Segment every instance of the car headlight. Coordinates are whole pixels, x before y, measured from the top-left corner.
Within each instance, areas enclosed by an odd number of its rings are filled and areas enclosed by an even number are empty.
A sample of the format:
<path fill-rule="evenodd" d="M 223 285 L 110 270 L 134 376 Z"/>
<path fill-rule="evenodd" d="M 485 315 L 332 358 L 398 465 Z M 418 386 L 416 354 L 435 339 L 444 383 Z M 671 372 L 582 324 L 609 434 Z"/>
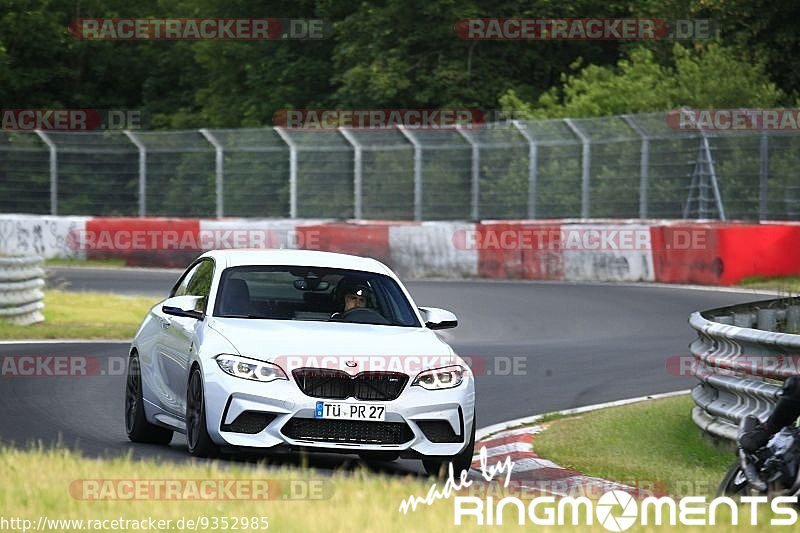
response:
<path fill-rule="evenodd" d="M 279 366 L 274 364 L 231 354 L 221 354 L 216 357 L 217 363 L 222 370 L 228 374 L 237 377 L 245 379 L 263 382 L 269 382 L 282 379 L 287 380 L 287 376 Z"/>
<path fill-rule="evenodd" d="M 428 390 L 437 390 L 453 388 L 458 386 L 462 383 L 465 372 L 464 367 L 457 365 L 442 368 L 423 371 L 413 381 L 412 386 L 420 386 Z"/>

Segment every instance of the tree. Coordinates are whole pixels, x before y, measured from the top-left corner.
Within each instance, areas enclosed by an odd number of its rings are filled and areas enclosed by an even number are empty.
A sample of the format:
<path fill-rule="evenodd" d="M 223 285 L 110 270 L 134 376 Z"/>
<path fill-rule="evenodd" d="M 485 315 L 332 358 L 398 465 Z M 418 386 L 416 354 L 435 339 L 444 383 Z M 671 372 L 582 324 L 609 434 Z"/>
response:
<path fill-rule="evenodd" d="M 769 107 L 785 102 L 786 97 L 769 78 L 762 63 L 751 64 L 737 57 L 733 50 L 715 43 L 693 49 L 675 43 L 672 52 L 672 66 L 664 66 L 655 61 L 654 52 L 643 46 L 633 49 L 629 58 L 621 59 L 614 68 L 589 64 L 580 70 L 580 62 L 573 65 L 576 73 L 562 75 L 563 88 L 554 87 L 541 96 L 536 105 L 523 101 L 514 91 L 508 91 L 501 99 L 501 106 L 506 114 L 534 118 L 586 117 L 644 112 L 665 111 L 683 106 L 702 108 Z"/>

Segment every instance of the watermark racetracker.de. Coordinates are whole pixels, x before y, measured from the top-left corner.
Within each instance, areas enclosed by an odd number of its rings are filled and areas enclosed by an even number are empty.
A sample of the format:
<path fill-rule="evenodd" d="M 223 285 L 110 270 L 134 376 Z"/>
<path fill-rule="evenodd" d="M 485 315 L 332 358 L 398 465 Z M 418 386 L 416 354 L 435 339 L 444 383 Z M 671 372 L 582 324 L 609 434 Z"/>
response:
<path fill-rule="evenodd" d="M 283 109 L 276 111 L 273 117 L 273 125 L 280 128 L 302 130 L 334 130 L 339 128 L 356 129 L 391 129 L 400 127 L 425 130 L 448 129 L 459 127 L 466 129 L 478 129 L 486 125 L 486 115 L 481 109 L 433 109 L 385 108 L 383 109 Z"/>
<path fill-rule="evenodd" d="M 458 37 L 465 40 L 532 41 L 581 41 L 596 40 L 607 41 L 713 39 L 717 33 L 715 21 L 708 19 L 688 19 L 670 20 L 655 18 L 472 18 L 458 20 L 455 25 L 455 31 Z"/>
<path fill-rule="evenodd" d="M 654 247 L 650 227 L 634 228 L 594 227 L 588 228 L 563 226 L 559 228 L 535 227 L 499 228 L 487 227 L 476 229 L 461 229 L 454 232 L 452 238 L 453 246 L 459 250 L 551 250 L 600 251 L 649 251 Z M 674 229 L 663 244 L 665 250 L 705 250 L 708 245 L 708 231 L 700 229 Z"/>
<path fill-rule="evenodd" d="M 70 498 L 83 501 L 264 501 L 276 500 L 290 501 L 331 499 L 334 491 L 334 485 L 330 480 L 322 479 L 219 479 L 117 479 L 99 478 L 73 480 L 69 486 Z"/>
<path fill-rule="evenodd" d="M 127 374 L 129 357 L 124 356 L 68 355 L 5 355 L 0 358 L 0 376 L 7 378 L 76 378 L 102 376 L 123 376 Z M 351 355 L 321 355 L 298 355 L 269 357 L 270 361 L 290 375 L 293 370 L 313 368 L 323 372 L 332 370 L 350 372 L 401 372 L 413 378 L 423 371 L 452 366 L 452 359 L 448 356 L 426 355 L 373 355 L 369 356 Z M 493 356 L 463 355 L 462 358 L 473 376 L 507 377 L 528 375 L 528 359 L 523 356 Z"/>
<path fill-rule="evenodd" d="M 286 39 L 315 40 L 326 39 L 333 34 L 332 23 L 321 19 L 254 18 L 80 18 L 72 21 L 69 25 L 68 30 L 75 38 L 83 40 L 142 41 L 154 40 L 161 41 L 186 40 L 190 41 L 205 40 L 259 41 Z"/>
<path fill-rule="evenodd" d="M 36 130 L 74 132 L 114 130 L 132 130 L 145 128 L 149 117 L 139 110 L 109 109 L 0 109 L 0 131 L 22 131 L 31 132 Z"/>
<path fill-rule="evenodd" d="M 674 130 L 695 132 L 700 131 L 722 132 L 729 131 L 781 131 L 788 132 L 800 130 L 800 109 L 796 108 L 766 109 L 753 108 L 749 109 L 741 108 L 737 109 L 683 109 L 670 111 L 666 115 L 666 125 Z"/>

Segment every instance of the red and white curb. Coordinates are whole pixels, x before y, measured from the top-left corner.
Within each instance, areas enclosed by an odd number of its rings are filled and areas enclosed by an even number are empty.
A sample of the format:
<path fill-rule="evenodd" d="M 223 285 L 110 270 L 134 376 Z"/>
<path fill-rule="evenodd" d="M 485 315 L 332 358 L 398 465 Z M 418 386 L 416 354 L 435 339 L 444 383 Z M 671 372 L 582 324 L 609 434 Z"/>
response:
<path fill-rule="evenodd" d="M 561 497 L 570 496 L 599 496 L 608 491 L 617 490 L 637 495 L 638 488 L 599 478 L 586 476 L 577 471 L 562 467 L 551 461 L 541 457 L 534 451 L 534 436 L 543 430 L 539 425 L 500 432 L 487 439 L 476 442 L 476 451 L 485 446 L 489 465 L 501 462 L 508 458 L 512 461 L 513 465 L 509 486 L 509 490 L 516 492 L 535 493 Z M 481 467 L 480 455 L 475 455 L 472 467 L 480 471 Z M 483 480 L 481 474 L 473 474 L 472 479 Z M 501 476 L 493 481 L 502 484 L 505 478 Z"/>
<path fill-rule="evenodd" d="M 587 476 L 577 471 L 563 467 L 537 454 L 535 450 L 535 436 L 543 431 L 543 426 L 535 424 L 546 415 L 537 415 L 530 417 L 509 421 L 479 430 L 476 435 L 475 452 L 470 479 L 483 480 L 481 472 L 482 464 L 480 454 L 484 447 L 488 466 L 510 459 L 513 464 L 510 484 L 515 492 L 522 491 L 557 496 L 600 496 L 606 492 L 616 490 L 626 492 L 636 497 L 646 497 L 654 494 L 654 487 L 636 487 L 597 477 Z M 612 402 L 563 411 L 553 414 L 572 415 L 612 407 L 687 394 L 689 391 L 674 392 Z M 505 478 L 492 480 L 493 482 L 503 484 Z"/>

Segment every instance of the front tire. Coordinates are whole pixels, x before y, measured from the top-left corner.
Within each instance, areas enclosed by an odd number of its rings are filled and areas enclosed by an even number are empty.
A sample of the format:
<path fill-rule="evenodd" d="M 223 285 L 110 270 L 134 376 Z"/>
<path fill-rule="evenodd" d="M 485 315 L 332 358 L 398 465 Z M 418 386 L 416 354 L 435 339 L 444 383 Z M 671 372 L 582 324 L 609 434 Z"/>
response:
<path fill-rule="evenodd" d="M 719 487 L 717 492 L 717 496 L 726 496 L 731 497 L 748 495 L 750 491 L 748 482 L 738 460 L 729 469 Z"/>
<path fill-rule="evenodd" d="M 454 478 L 458 480 L 463 469 L 469 471 L 471 466 L 474 452 L 476 425 L 473 417 L 473 425 L 470 440 L 464 449 L 456 455 L 448 457 L 425 459 L 422 461 L 424 469 L 429 476 L 439 477 L 443 478 L 449 476 L 449 465 L 451 462 L 453 466 Z"/>
<path fill-rule="evenodd" d="M 138 355 L 135 351 L 130 355 L 126 381 L 125 408 L 125 418 L 126 432 L 130 440 L 134 442 L 167 445 L 172 441 L 173 431 L 150 423 L 146 420 L 143 399 L 141 371 Z"/>
<path fill-rule="evenodd" d="M 187 389 L 186 418 L 187 440 L 188 450 L 191 455 L 196 457 L 211 458 L 217 457 L 220 451 L 218 446 L 212 440 L 207 429 L 207 424 L 202 375 L 199 368 L 195 367 L 191 372 Z"/>

